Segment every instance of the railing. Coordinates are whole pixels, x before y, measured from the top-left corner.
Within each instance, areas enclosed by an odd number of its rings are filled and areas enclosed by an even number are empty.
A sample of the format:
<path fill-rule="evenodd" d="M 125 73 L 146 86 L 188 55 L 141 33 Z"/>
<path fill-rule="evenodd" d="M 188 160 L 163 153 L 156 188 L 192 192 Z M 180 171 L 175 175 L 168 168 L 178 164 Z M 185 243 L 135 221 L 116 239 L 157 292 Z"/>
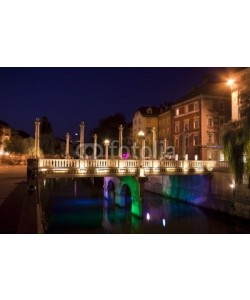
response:
<path fill-rule="evenodd" d="M 101 174 L 138 174 L 144 169 L 145 174 L 150 175 L 174 173 L 202 172 L 212 171 L 214 168 L 219 169 L 228 168 L 228 163 L 226 162 L 207 161 L 185 160 L 138 160 L 100 159 L 92 160 L 87 159 L 83 160 L 77 159 L 39 159 L 38 168 L 40 172 L 64 173 L 86 175 L 86 176 L 92 174 L 101 176 Z"/>

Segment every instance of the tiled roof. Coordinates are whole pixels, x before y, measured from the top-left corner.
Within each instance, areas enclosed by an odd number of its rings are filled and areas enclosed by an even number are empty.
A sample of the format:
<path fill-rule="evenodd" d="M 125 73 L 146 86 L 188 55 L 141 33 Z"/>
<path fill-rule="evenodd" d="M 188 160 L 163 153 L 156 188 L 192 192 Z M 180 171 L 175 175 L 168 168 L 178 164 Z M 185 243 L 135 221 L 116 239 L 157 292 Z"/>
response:
<path fill-rule="evenodd" d="M 160 108 L 152 106 L 148 106 L 150 107 L 141 107 L 136 110 L 140 112 L 142 116 L 151 116 L 155 117 L 153 116 L 157 117 L 160 113 Z M 152 113 L 150 113 L 150 108 L 152 111 Z"/>

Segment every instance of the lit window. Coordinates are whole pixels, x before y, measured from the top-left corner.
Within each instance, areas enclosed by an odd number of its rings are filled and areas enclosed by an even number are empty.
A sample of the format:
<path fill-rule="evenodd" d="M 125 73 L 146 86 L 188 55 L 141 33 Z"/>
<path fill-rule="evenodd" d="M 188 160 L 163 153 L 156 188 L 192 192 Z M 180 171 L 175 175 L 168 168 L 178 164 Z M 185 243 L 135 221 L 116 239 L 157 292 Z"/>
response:
<path fill-rule="evenodd" d="M 178 122 L 176 125 L 175 123 L 175 131 L 176 133 L 180 131 L 179 124 Z"/>
<path fill-rule="evenodd" d="M 199 121 L 200 120 L 196 119 L 194 121 L 194 129 L 198 129 L 199 127 Z"/>
<path fill-rule="evenodd" d="M 175 111 L 175 115 L 178 116 L 179 114 L 179 109 L 176 109 Z"/>
<path fill-rule="evenodd" d="M 184 130 L 188 130 L 189 128 L 189 123 L 190 122 L 186 121 L 184 123 Z"/>
<path fill-rule="evenodd" d="M 193 138 L 193 145 L 196 146 L 199 144 L 199 136 L 197 135 L 196 134 Z"/>

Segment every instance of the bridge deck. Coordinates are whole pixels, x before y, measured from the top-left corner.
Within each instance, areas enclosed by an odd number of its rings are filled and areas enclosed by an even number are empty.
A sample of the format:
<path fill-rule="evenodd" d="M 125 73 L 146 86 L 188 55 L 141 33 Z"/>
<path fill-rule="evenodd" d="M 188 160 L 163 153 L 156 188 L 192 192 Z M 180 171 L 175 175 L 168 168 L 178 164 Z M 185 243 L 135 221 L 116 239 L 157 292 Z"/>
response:
<path fill-rule="evenodd" d="M 39 159 L 37 162 L 38 173 L 47 177 L 92 177 L 115 176 L 138 176 L 171 175 L 205 174 L 215 170 L 221 170 L 228 171 L 228 166 L 227 162 L 186 160 L 127 160 L 111 159 L 107 160 L 103 159 L 91 160 L 69 159 Z"/>

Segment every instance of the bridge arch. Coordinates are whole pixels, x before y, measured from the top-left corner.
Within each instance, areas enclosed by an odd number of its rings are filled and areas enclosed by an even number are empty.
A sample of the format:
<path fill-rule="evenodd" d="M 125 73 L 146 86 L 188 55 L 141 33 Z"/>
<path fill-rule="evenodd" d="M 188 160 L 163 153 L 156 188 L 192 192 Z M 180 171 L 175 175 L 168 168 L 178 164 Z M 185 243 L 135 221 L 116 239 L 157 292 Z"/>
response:
<path fill-rule="evenodd" d="M 113 184 L 114 184 L 115 190 L 115 202 L 118 206 L 123 207 L 127 206 L 126 205 L 124 194 L 130 194 L 130 199 L 131 213 L 136 216 L 138 217 L 142 217 L 142 212 L 141 193 L 140 182 L 137 177 L 130 176 L 118 177 L 112 176 L 114 177 L 108 176 L 110 177 L 104 177 L 104 197 L 108 199 L 109 199 L 109 188 L 113 188 Z"/>

